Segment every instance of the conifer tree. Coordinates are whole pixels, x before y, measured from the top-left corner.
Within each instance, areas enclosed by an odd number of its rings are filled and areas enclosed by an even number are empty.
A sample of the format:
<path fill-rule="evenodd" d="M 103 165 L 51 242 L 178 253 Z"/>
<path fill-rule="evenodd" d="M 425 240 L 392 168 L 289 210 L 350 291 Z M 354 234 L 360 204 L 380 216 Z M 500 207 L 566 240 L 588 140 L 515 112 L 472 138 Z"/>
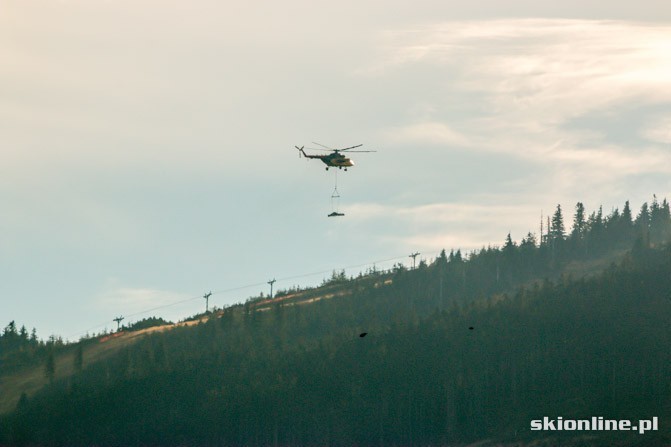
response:
<path fill-rule="evenodd" d="M 573 228 L 571 233 L 571 237 L 575 240 L 582 239 L 586 230 L 586 222 L 585 209 L 584 205 L 579 201 L 576 205 L 576 210 L 574 215 L 574 219 Z"/>
<path fill-rule="evenodd" d="M 631 226 L 633 221 L 632 220 L 632 215 L 630 207 L 629 201 L 626 201 L 625 204 L 621 217 L 623 223 L 628 226 Z"/>
<path fill-rule="evenodd" d="M 647 232 L 649 227 L 650 219 L 650 209 L 646 201 L 642 206 L 636 219 L 634 223 L 638 230 L 642 232 Z"/>
<path fill-rule="evenodd" d="M 650 211 L 647 202 L 642 205 L 638 215 L 634 223 L 635 230 L 637 238 L 640 238 L 643 247 L 649 247 L 650 241 Z"/>
<path fill-rule="evenodd" d="M 516 245 L 512 240 L 510 232 L 507 235 L 504 245 L 503 249 L 504 253 L 506 253 L 514 250 Z"/>
<path fill-rule="evenodd" d="M 25 325 L 22 325 L 19 332 L 19 335 L 22 343 L 26 342 L 28 339 L 28 333 L 26 328 Z"/>
<path fill-rule="evenodd" d="M 658 244 L 667 241 L 669 237 L 669 232 L 671 225 L 671 217 L 669 214 L 669 208 L 668 203 L 665 198 L 661 206 L 658 202 L 656 196 L 652 196 L 654 197 L 653 203 L 650 209 L 650 241 L 654 244 Z"/>
<path fill-rule="evenodd" d="M 565 229 L 561 207 L 562 206 L 558 204 L 555 212 L 552 218 L 550 232 L 550 236 L 551 240 L 563 240 L 565 236 Z"/>
<path fill-rule="evenodd" d="M 16 325 L 14 320 L 13 320 L 5 327 L 4 332 L 4 336 L 8 338 L 13 338 L 18 334 L 16 329 Z"/>
<path fill-rule="evenodd" d="M 437 265 L 441 265 L 442 266 L 446 265 L 448 261 L 445 249 L 442 249 L 438 257 L 436 260 Z"/>
<path fill-rule="evenodd" d="M 536 248 L 537 244 L 536 238 L 534 234 L 530 232 L 528 232 L 526 237 L 522 239 L 521 244 L 520 242 L 520 247 L 531 247 Z"/>

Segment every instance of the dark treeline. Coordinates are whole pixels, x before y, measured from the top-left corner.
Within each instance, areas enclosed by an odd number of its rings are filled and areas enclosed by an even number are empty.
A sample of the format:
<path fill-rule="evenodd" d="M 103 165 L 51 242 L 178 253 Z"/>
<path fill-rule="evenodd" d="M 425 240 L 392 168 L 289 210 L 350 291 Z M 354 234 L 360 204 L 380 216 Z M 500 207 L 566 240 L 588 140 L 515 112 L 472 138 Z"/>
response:
<path fill-rule="evenodd" d="M 529 422 L 544 416 L 580 419 L 598 415 L 613 419 L 648 419 L 659 416 L 661 432 L 646 435 L 588 432 L 590 446 L 631 439 L 653 445 L 668 439 L 671 420 L 671 274 L 671 249 L 667 245 L 671 228 L 668 203 L 655 201 L 633 218 L 628 206 L 605 217 L 600 210 L 586 217 L 578 204 L 572 231 L 567 235 L 559 206 L 539 244 L 531 234 L 518 244 L 509 237 L 502 248 L 487 248 L 467 256 L 455 251 L 410 270 L 398 265 L 392 272 L 372 272 L 350 280 L 337 273 L 323 288 L 340 296 L 307 304 L 270 303 L 263 311 L 250 303 L 224 310 L 219 316 L 194 327 L 182 327 L 145 337 L 98 362 L 86 365 L 69 379 L 56 382 L 33 396 L 23 396 L 13 414 L 0 418 L 0 444 L 21 445 L 446 445 L 489 439 L 508 441 L 554 436 L 558 433 L 529 432 Z M 565 264 L 625 250 L 618 262 L 601 273 L 575 279 L 560 274 Z"/>
<path fill-rule="evenodd" d="M 66 345 L 60 337 L 52 336 L 46 341 L 38 339 L 35 327 L 29 332 L 23 324 L 19 329 L 14 321 L 10 321 L 0 334 L 0 375 L 42 362 L 52 353 L 63 348 Z"/>
<path fill-rule="evenodd" d="M 136 331 L 153 327 L 166 325 L 173 324 L 171 321 L 167 321 L 162 318 L 153 317 L 149 317 L 127 325 L 123 325 L 122 328 L 125 331 Z"/>
<path fill-rule="evenodd" d="M 54 335 L 45 340 L 39 339 L 35 327 L 29 332 L 23 324 L 19 329 L 15 321 L 10 321 L 0 334 L 0 376 L 34 365 L 54 362 L 53 356 L 72 350 L 75 343 L 64 341 L 61 337 Z M 123 327 L 124 331 L 133 331 L 171 323 L 160 318 L 150 317 Z M 78 344 L 85 345 L 94 342 L 96 335 L 83 337 Z M 106 331 L 99 335 L 108 335 Z M 51 371 L 47 376 L 56 372 Z M 47 366 L 48 371 L 52 368 Z"/>
<path fill-rule="evenodd" d="M 460 251 L 450 253 L 446 260 L 443 254 L 436 263 L 444 268 L 443 287 L 447 287 L 453 298 L 462 303 L 508 290 L 531 279 L 554 278 L 561 274 L 569 263 L 597 259 L 614 252 L 623 252 L 634 247 L 652 247 L 671 240 L 671 215 L 666 198 L 660 203 L 655 198 L 650 206 L 645 202 L 634 219 L 628 201 L 621 212 L 616 208 L 608 215 L 604 215 L 601 208 L 588 215 L 583 204 L 577 203 L 574 211 L 572 229 L 568 232 L 563 210 L 558 205 L 553 215 L 543 222 L 542 232 L 539 237 L 530 232 L 517 244 L 509 233 L 502 247 L 488 247 L 469 254 L 466 260 Z"/>

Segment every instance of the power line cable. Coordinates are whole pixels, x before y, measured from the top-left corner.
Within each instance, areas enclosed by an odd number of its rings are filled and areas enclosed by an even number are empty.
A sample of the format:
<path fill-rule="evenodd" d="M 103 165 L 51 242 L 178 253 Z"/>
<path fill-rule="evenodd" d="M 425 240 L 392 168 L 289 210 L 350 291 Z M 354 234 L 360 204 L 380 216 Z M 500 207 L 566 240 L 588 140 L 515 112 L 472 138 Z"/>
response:
<path fill-rule="evenodd" d="M 174 306 L 199 299 L 203 297 L 199 295 L 143 310 L 130 314 L 126 314 L 126 318 L 134 317 L 140 315 Z M 267 285 L 267 282 L 260 282 L 226 289 L 211 291 L 212 295 L 228 293 L 242 290 L 254 287 L 259 287 Z M 340 270 L 345 270 L 383 263 L 407 258 L 405 256 L 398 256 L 396 257 L 368 262 L 362 264 L 352 265 L 340 268 Z M 335 268 L 316 272 L 291 276 L 277 279 L 278 282 L 281 282 L 329 273 L 339 269 Z M 68 338 L 84 335 L 96 329 L 107 326 L 110 323 L 106 322 L 92 327 L 86 330 L 71 334 Z"/>

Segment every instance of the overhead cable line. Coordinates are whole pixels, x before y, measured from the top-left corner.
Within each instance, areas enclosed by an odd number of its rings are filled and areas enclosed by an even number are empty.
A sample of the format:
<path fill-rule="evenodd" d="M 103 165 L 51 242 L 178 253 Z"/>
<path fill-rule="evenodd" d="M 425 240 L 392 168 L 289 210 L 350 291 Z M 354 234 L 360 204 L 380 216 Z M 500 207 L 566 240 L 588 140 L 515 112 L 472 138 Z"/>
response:
<path fill-rule="evenodd" d="M 125 315 L 124 319 L 137 316 L 192 301 L 204 298 L 201 294 L 184 299 L 161 305 L 129 314 Z M 208 295 L 215 295 L 233 292 L 255 287 L 259 287 L 267 285 L 268 281 L 225 289 L 212 291 Z M 340 270 L 345 270 L 373 265 L 407 258 L 407 256 L 396 256 L 398 257 L 389 258 L 340 268 Z M 303 274 L 280 278 L 272 281 L 281 282 L 329 273 L 338 269 L 330 269 L 311 273 Z M 80 331 L 69 336 L 68 338 L 87 334 L 92 331 L 107 326 L 107 321 L 90 328 L 84 331 Z"/>

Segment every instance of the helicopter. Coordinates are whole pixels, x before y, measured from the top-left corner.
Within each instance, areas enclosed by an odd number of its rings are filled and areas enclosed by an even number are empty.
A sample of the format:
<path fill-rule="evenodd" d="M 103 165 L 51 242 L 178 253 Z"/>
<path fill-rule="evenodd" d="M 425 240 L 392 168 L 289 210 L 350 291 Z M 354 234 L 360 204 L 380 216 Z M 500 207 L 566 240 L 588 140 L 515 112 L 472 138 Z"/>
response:
<path fill-rule="evenodd" d="M 347 168 L 354 165 L 353 161 L 348 157 L 340 153 L 345 151 L 358 152 L 377 152 L 369 150 L 350 151 L 363 145 L 361 144 L 345 148 L 341 148 L 337 149 L 326 146 L 319 143 L 313 142 L 313 143 L 325 149 L 315 149 L 313 150 L 331 151 L 331 154 L 319 155 L 309 155 L 304 152 L 304 146 L 301 147 L 295 146 L 299 153 L 299 158 L 301 155 L 309 158 L 320 159 L 326 166 L 326 171 L 331 167 L 336 167 L 347 171 Z"/>

